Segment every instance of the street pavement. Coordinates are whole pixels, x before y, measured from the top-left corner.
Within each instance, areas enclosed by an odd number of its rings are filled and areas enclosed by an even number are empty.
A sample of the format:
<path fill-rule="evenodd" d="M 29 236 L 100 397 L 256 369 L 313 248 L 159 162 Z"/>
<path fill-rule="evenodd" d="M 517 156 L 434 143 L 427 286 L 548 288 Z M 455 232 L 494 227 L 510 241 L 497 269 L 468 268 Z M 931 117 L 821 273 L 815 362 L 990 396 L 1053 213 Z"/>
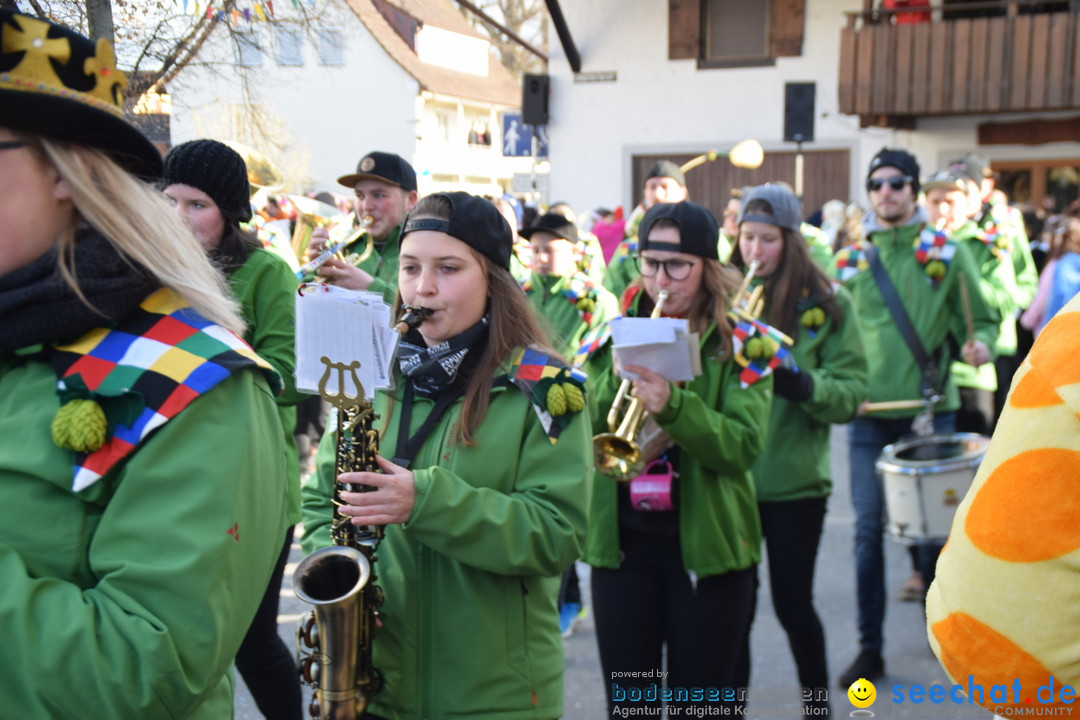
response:
<path fill-rule="evenodd" d="M 830 500 L 818 558 L 815 586 L 816 607 L 825 627 L 831 686 L 828 690 L 834 717 L 846 717 L 854 709 L 845 692 L 836 687 L 836 678 L 857 655 L 853 554 L 854 516 L 850 501 L 846 425 L 834 429 L 832 455 L 834 491 Z M 887 602 L 885 636 L 886 677 L 876 683 L 878 698 L 871 709 L 877 718 L 992 718 L 992 714 L 967 705 L 892 702 L 894 686 L 901 685 L 904 696 L 915 683 L 927 689 L 934 684 L 951 686 L 927 643 L 922 604 L 897 600 L 898 591 L 912 570 L 906 547 L 886 539 Z M 764 564 L 758 572 L 763 581 L 759 593 L 758 611 L 752 634 L 752 665 L 749 703 L 744 718 L 800 718 L 800 704 L 791 699 L 796 691 L 796 674 L 787 639 L 774 614 Z M 600 671 L 591 607 L 588 615 L 565 642 L 565 720 L 592 720 L 608 717 L 605 702 L 606 685 Z M 294 543 L 281 597 L 279 628 L 289 647 L 293 647 L 295 623 L 306 607 L 291 591 L 291 573 L 302 553 Z M 261 716 L 242 682 L 237 680 L 236 720 L 259 720 Z M 577 564 L 587 606 L 589 595 L 589 567 Z"/>

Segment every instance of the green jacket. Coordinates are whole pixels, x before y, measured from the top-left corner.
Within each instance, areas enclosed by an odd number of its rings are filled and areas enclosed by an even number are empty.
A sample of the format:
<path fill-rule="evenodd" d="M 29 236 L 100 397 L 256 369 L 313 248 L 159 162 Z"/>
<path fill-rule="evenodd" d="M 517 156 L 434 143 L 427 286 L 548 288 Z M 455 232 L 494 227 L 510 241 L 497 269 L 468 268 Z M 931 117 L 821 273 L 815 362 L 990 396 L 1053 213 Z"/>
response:
<path fill-rule="evenodd" d="M 998 331 L 999 319 L 976 290 L 980 278 L 978 268 L 967 247 L 950 241 L 956 252 L 937 285 L 927 273 L 929 263 L 925 266 L 916 259 L 915 247 L 924 224 L 918 222 L 898 228 L 878 229 L 869 233 L 868 238 L 878 250 L 881 261 L 894 285 L 926 351 L 933 356 L 951 336 L 958 348 L 967 340 L 959 278 L 963 273 L 968 287 L 976 338 L 993 350 Z M 852 295 L 866 347 L 869 370 L 869 399 L 874 402 L 922 399 L 922 375 L 893 318 L 864 259 L 846 270 L 861 254 L 864 240 L 838 252 L 836 256 L 838 275 Z M 951 375 L 945 387 L 946 399 L 935 407 L 937 411 L 955 411 L 959 406 L 959 395 Z M 874 412 L 872 417 L 886 419 L 913 417 L 919 409 Z M 951 362 L 954 353 L 947 349 L 946 362 Z M 846 277 L 847 270 L 856 270 L 852 276 Z"/>
<path fill-rule="evenodd" d="M 701 339 L 702 374 L 682 388 L 674 387 L 667 407 L 653 418 L 681 449 L 678 485 L 679 534 L 684 568 L 699 578 L 746 568 L 760 561 L 761 529 L 750 468 L 765 447 L 767 421 L 772 393 L 771 375 L 744 389 L 739 382 L 740 367 L 732 360 L 715 359 L 718 339 L 714 325 Z M 617 481 L 598 474 L 593 485 L 585 560 L 593 566 L 613 568 L 620 565 Z M 591 386 L 596 390 L 594 425 L 602 427 L 620 381 L 612 372 L 609 352 L 599 351 L 592 362 L 599 374 Z"/>
<path fill-rule="evenodd" d="M 811 259 L 823 272 L 830 273 L 832 268 L 832 261 L 833 251 L 828 235 L 819 228 L 809 223 L 803 222 L 800 226 L 800 233 L 806 241 Z"/>
<path fill-rule="evenodd" d="M 385 675 L 385 689 L 374 699 L 370 711 L 391 720 L 430 719 L 550 720 L 562 716 L 564 667 L 556 601 L 562 572 L 579 556 L 584 539 L 588 495 L 592 472 L 591 426 L 586 412 L 575 415 L 553 445 L 527 396 L 515 386 L 496 383 L 486 416 L 475 434 L 475 444 L 464 448 L 453 442 L 452 429 L 460 414 L 460 399 L 440 419 L 412 463 L 417 497 L 409 522 L 389 526 L 377 552 L 377 581 L 386 598 L 381 610 L 382 622 L 374 637 L 374 665 Z M 302 544 L 305 553 L 329 545 L 335 432 L 327 432 L 319 448 L 316 474 L 305 484 L 303 510 L 305 533 Z M 378 393 L 375 405 L 382 457 L 395 455 L 403 380 L 399 375 L 395 391 Z M 415 432 L 432 408 L 432 401 L 416 397 L 409 433 Z"/>
<path fill-rule="evenodd" d="M 0 715 L 6 718 L 223 719 L 232 718 L 234 681 L 231 664 L 264 593 L 286 529 L 285 489 L 274 482 L 286 475 L 273 394 L 259 372 L 245 370 L 222 381 L 146 438 L 129 457 L 83 491 L 72 493 L 73 453 L 52 443 L 49 426 L 59 407 L 56 374 L 44 355 L 28 352 L 0 358 L 0 596 Z"/>
<path fill-rule="evenodd" d="M 979 289 L 988 306 L 1000 318 L 997 348 L 1011 348 L 1014 353 L 1017 346 L 1016 321 L 1016 299 L 1019 293 L 1016 282 L 1015 267 L 1009 254 L 1002 259 L 979 236 L 979 229 L 974 222 L 968 222 L 952 235 L 953 239 L 969 248 L 980 272 Z M 952 365 L 953 377 L 958 387 L 976 388 L 991 391 L 996 390 L 998 385 L 994 362 L 989 362 L 977 368 L 957 359 Z"/>
<path fill-rule="evenodd" d="M 977 221 L 980 231 L 992 237 L 996 244 L 1009 252 L 1015 271 L 1016 288 L 1014 299 L 1016 308 L 1022 310 L 1029 306 L 1037 293 L 1039 280 L 1038 271 L 1031 253 L 1029 241 L 1021 214 L 1017 210 L 1006 205 L 996 205 L 984 206 L 984 213 Z M 1000 335 L 996 348 L 999 355 L 1015 355 L 1017 350 L 1017 340 L 1014 323 L 1010 335 Z"/>
<path fill-rule="evenodd" d="M 804 402 L 793 402 L 778 395 L 774 396 L 770 413 L 767 445 L 752 467 L 759 502 L 779 502 L 825 496 L 831 493 L 832 477 L 830 462 L 830 424 L 851 422 L 862 401 L 866 399 L 868 370 L 862 334 L 851 296 L 842 286 L 835 286 L 835 300 L 842 314 L 841 321 L 827 315 L 824 325 L 812 328 L 801 324 L 791 353 L 799 371 L 810 375 L 814 383 L 811 397 Z"/>
<path fill-rule="evenodd" d="M 601 286 L 579 286 L 572 284 L 572 277 L 544 276 L 532 272 L 524 288 L 530 306 L 534 309 L 551 332 L 551 344 L 568 360 L 572 360 L 585 334 L 592 329 L 619 315 L 618 299 Z M 577 307 L 570 297 L 580 297 L 578 303 L 586 301 L 590 304 L 587 313 Z"/>
<path fill-rule="evenodd" d="M 284 389 L 277 398 L 278 410 L 284 433 L 283 448 L 287 455 L 289 522 L 295 525 L 300 519 L 299 461 L 294 432 L 297 420 L 296 405 L 309 396 L 295 388 L 295 300 L 298 283 L 294 273 L 284 261 L 273 252 L 265 249 L 257 249 L 250 253 L 244 264 L 229 276 L 228 281 L 234 297 L 240 302 L 243 317 L 248 327 L 244 337 L 250 346 L 277 370 L 283 381 Z"/>

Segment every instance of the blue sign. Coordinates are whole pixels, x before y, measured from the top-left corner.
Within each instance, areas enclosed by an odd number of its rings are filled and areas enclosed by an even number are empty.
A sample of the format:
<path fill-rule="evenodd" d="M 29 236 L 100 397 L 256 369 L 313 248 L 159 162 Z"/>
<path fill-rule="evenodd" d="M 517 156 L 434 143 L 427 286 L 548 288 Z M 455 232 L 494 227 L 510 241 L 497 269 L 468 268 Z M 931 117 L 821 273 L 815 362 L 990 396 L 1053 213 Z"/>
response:
<path fill-rule="evenodd" d="M 537 133 L 538 141 L 538 157 L 548 157 L 548 143 L 545 126 L 536 127 L 522 124 L 520 112 L 508 112 L 503 114 L 503 155 L 509 157 L 532 157 L 532 142 L 534 129 Z"/>

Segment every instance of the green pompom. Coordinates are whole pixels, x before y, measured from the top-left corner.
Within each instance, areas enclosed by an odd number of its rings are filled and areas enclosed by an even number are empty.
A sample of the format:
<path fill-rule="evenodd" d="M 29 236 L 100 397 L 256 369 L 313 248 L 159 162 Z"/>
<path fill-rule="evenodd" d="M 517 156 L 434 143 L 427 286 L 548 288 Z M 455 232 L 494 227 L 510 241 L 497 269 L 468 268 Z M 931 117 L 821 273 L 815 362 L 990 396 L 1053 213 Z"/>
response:
<path fill-rule="evenodd" d="M 569 411 L 575 413 L 581 412 L 585 407 L 585 401 L 584 394 L 580 388 L 573 384 L 565 382 L 562 386 L 566 399 Z"/>
<path fill-rule="evenodd" d="M 768 360 L 774 356 L 776 351 L 776 344 L 770 339 L 766 338 L 762 338 L 762 348 L 761 359 Z"/>
<path fill-rule="evenodd" d="M 824 325 L 826 321 L 826 314 L 824 308 L 818 307 L 813 309 L 814 316 L 816 323 L 814 323 L 818 326 Z"/>
<path fill-rule="evenodd" d="M 79 452 L 93 452 L 102 447 L 107 439 L 108 422 L 103 410 L 97 402 L 87 399 L 74 399 L 62 406 L 54 417 L 51 427 L 52 439 L 57 446 Z"/>
<path fill-rule="evenodd" d="M 546 399 L 548 412 L 554 417 L 565 414 L 568 404 L 567 397 L 562 385 L 558 384 L 552 384 L 548 390 Z"/>
<path fill-rule="evenodd" d="M 748 359 L 753 360 L 761 358 L 763 356 L 765 349 L 765 345 L 762 339 L 758 337 L 755 337 L 748 340 L 745 345 L 745 354 Z"/>
<path fill-rule="evenodd" d="M 1008 249 L 1009 245 L 1009 241 L 1007 237 L 1002 235 L 1000 235 L 996 238 L 995 243 L 996 247 L 1000 249 Z"/>
<path fill-rule="evenodd" d="M 812 308 L 802 313 L 800 320 L 801 325 L 808 328 L 815 327 L 817 324 L 815 320 L 814 309 Z"/>
<path fill-rule="evenodd" d="M 576 306 L 577 309 L 584 312 L 592 312 L 596 306 L 595 300 L 587 297 L 582 297 L 577 301 Z"/>
<path fill-rule="evenodd" d="M 933 278 L 941 278 L 945 276 L 947 271 L 947 267 L 944 262 L 937 260 L 933 260 L 926 265 L 926 274 Z"/>

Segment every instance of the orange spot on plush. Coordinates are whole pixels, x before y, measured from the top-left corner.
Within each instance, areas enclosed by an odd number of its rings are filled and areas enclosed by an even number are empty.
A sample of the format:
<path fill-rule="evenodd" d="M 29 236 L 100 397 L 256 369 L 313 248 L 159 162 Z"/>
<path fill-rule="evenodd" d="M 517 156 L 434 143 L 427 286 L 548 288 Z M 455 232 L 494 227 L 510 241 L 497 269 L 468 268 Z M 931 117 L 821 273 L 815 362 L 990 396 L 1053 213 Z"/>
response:
<path fill-rule="evenodd" d="M 1054 448 L 1045 448 L 1023 452 L 1005 461 L 992 472 L 973 499 L 964 524 L 965 532 L 975 546 L 990 556 L 1013 562 L 1035 562 L 1055 558 L 1080 548 L 1080 524 L 1076 520 L 1075 507 L 1068 499 L 1075 495 L 1075 473 L 1080 464 L 1080 452 Z"/>
<path fill-rule="evenodd" d="M 1029 372 L 1019 380 L 1008 396 L 1009 405 L 1021 409 L 1046 407 L 1063 403 L 1062 399 L 1056 392 L 1054 387 L 1047 384 L 1039 372 Z"/>
<path fill-rule="evenodd" d="M 1041 378 L 1051 379 L 1055 388 L 1080 382 L 1080 364 L 1076 363 L 1073 352 L 1077 335 L 1080 331 L 1080 312 L 1067 312 L 1056 316 L 1040 336 L 1039 340 L 1029 353 L 1028 360 L 1035 371 L 1024 376 L 1014 389 L 1009 403 L 1017 407 L 1040 407 L 1060 403 L 1061 399 Z"/>
<path fill-rule="evenodd" d="M 967 693 L 972 686 L 973 700 L 986 708 L 1023 706 L 1045 708 L 1068 707 L 1057 700 L 1062 684 L 1053 680 L 1052 674 L 1033 656 L 1008 638 L 987 625 L 964 613 L 955 612 L 931 626 L 931 630 L 941 647 L 940 660 L 955 682 L 961 685 Z M 1039 686 L 1049 686 L 1053 683 L 1054 702 L 1039 703 Z M 1050 700 L 1049 689 L 1042 689 L 1042 699 Z M 1018 693 L 1015 685 L 1017 679 L 1021 683 Z M 981 698 L 976 687 L 981 687 Z"/>

